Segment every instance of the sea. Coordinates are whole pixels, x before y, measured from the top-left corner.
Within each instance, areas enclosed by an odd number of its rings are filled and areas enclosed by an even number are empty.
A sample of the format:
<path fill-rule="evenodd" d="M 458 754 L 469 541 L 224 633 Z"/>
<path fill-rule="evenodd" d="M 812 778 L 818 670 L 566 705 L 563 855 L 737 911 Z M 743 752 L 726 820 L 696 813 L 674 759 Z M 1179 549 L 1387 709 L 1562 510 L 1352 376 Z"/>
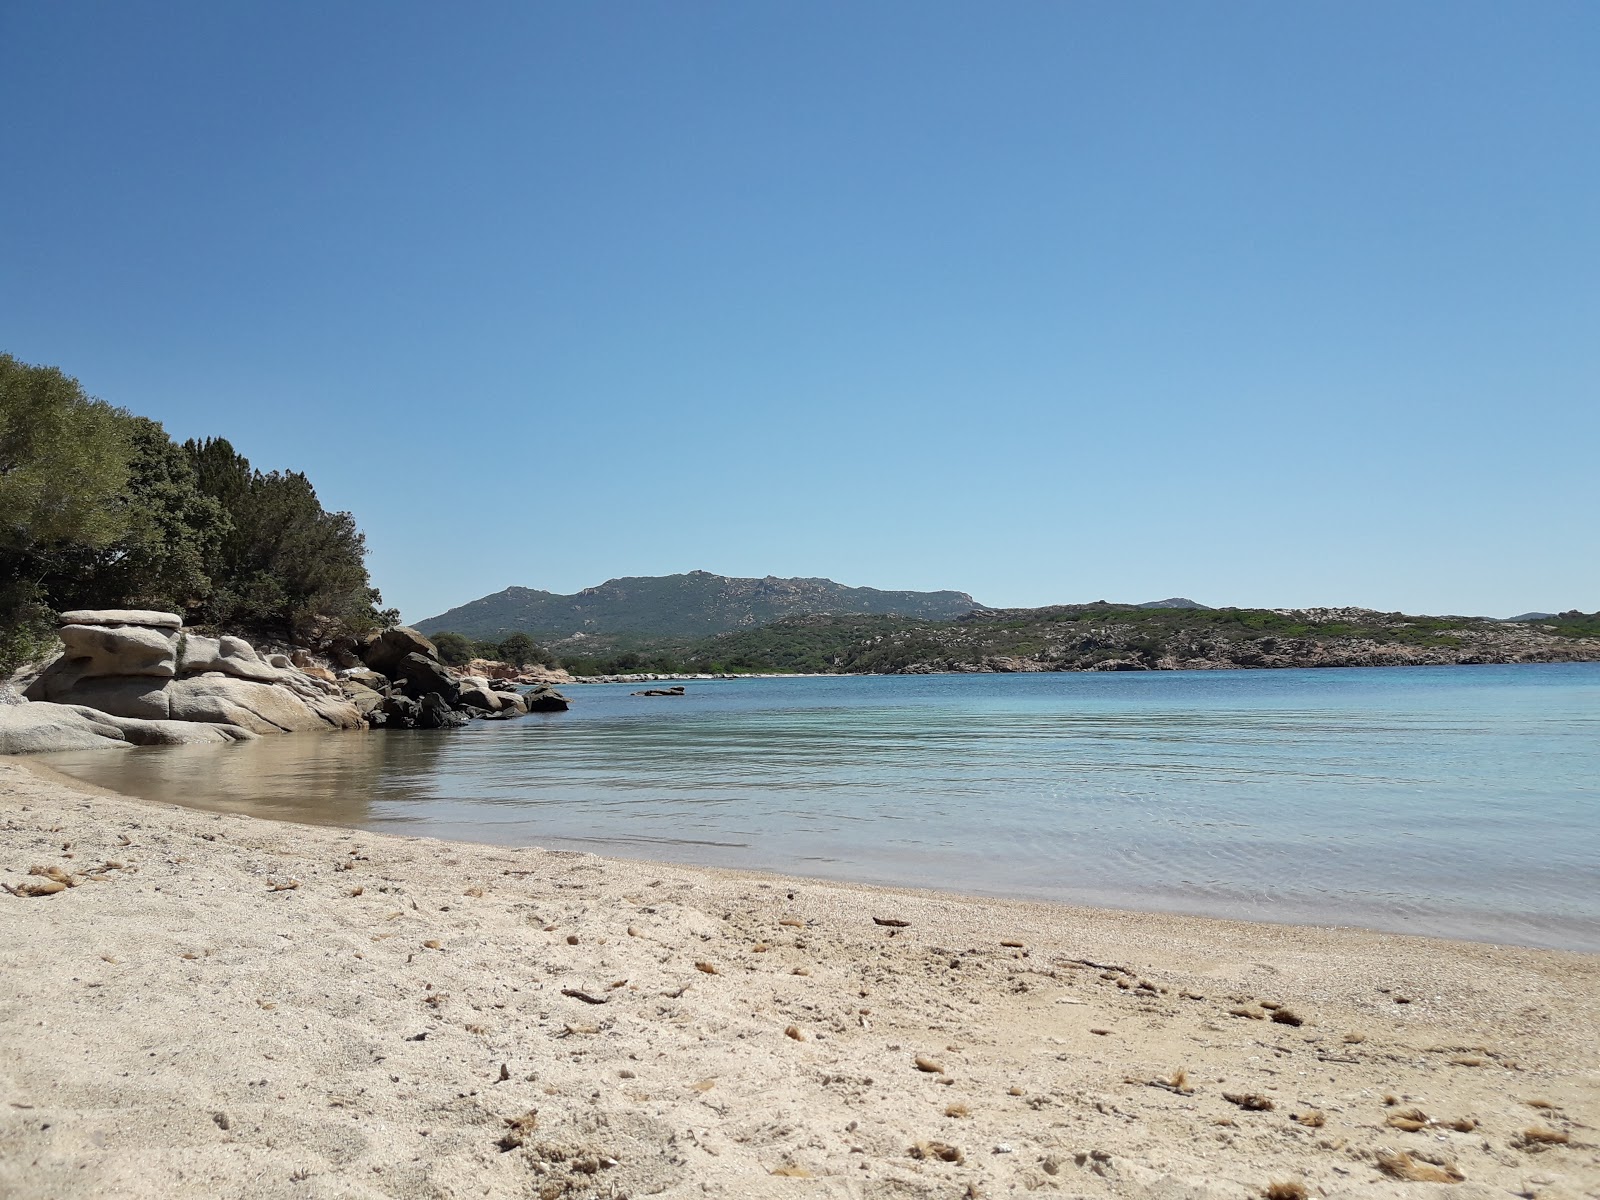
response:
<path fill-rule="evenodd" d="M 573 685 L 571 711 L 441 731 L 281 737 L 225 746 L 143 748 L 44 755 L 57 770 L 121 792 L 206 809 L 400 834 L 557 849 L 987 895 L 1281 922 L 1334 925 L 1600 952 L 1600 663 L 1415 668 L 771 678 L 689 682 L 682 698 L 633 696 L 642 685 Z"/>

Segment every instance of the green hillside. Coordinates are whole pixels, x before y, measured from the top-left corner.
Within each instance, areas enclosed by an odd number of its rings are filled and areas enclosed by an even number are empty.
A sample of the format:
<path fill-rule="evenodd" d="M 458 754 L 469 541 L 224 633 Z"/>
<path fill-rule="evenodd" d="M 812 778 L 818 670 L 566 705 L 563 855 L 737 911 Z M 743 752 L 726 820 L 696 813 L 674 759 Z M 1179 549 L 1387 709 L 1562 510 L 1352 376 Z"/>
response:
<path fill-rule="evenodd" d="M 982 607 L 963 592 L 886 591 L 845 586 L 826 579 L 732 578 L 701 571 L 669 576 L 618 578 L 570 596 L 514 586 L 414 624 L 425 633 L 448 630 L 476 638 L 499 638 L 518 631 L 545 642 L 582 634 L 587 636 L 628 634 L 656 638 L 693 638 L 760 626 L 783 618 L 805 614 L 889 614 L 935 620 L 954 618 Z"/>

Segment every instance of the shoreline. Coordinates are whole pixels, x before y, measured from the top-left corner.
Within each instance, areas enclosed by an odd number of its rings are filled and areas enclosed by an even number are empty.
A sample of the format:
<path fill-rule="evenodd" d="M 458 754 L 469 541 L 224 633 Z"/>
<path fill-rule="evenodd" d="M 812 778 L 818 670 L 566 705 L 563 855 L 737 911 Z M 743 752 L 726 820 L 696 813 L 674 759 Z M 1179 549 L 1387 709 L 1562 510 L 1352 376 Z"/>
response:
<path fill-rule="evenodd" d="M 391 833 L 338 821 L 316 822 L 179 803 L 123 792 L 80 778 L 34 756 L 0 756 L 0 766 L 15 765 L 47 782 L 72 790 L 206 816 L 234 816 L 275 825 L 408 841 L 426 841 L 469 851 L 524 851 L 583 855 L 639 868 L 703 873 L 720 878 L 788 886 L 824 885 L 876 893 L 901 894 L 985 905 L 1014 904 L 1056 910 L 1082 917 L 1148 918 L 1208 922 L 1245 929 L 1256 927 L 1355 933 L 1440 943 L 1600 957 L 1600 949 L 1538 944 L 1462 933 L 1406 931 L 1350 921 L 1317 921 L 1308 916 L 1256 917 L 1232 916 L 1174 905 L 1141 907 L 1135 905 L 967 889 L 923 886 L 829 874 L 801 874 L 770 867 L 716 865 L 630 855 L 609 848 L 595 849 L 589 843 L 605 845 L 600 839 L 549 838 L 550 845 L 526 845 L 433 834 Z"/>
<path fill-rule="evenodd" d="M 1600 1191 L 1600 956 L 1317 926 L 1282 925 L 994 899 L 409 837 L 190 810 L 65 782 L 44 764 L 0 759 L 5 883 L 38 864 L 98 878 L 47 897 L 0 896 L 8 996 L 0 1002 L 0 1184 L 8 1196 L 123 1195 L 945 1196 L 1031 1190 L 1100 1197 L 1238 1197 L 1291 1178 L 1326 1196 L 1409 1196 L 1379 1161 L 1465 1176 L 1451 1196 L 1581 1197 Z M 1436 1122 L 1411 1131 L 1387 1122 L 1412 1105 Z M 1526 1139 L 1536 1126 L 1568 1135 L 1566 1145 Z M 1272 1109 L 1242 1107 L 1225 1096 L 1262 1096 Z"/>

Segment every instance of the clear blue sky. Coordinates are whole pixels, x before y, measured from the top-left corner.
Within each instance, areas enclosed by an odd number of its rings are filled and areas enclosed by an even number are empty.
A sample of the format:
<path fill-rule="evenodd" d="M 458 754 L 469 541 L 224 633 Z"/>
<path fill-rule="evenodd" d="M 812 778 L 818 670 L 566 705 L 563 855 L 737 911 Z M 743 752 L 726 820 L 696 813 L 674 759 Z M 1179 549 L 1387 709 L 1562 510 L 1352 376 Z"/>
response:
<path fill-rule="evenodd" d="M 1335 605 L 1496 614 L 1600 604 L 1600 14 L 1592 0 L 1520 3 L 872 3 L 6 4 L 1 12 L 0 349 L 77 374 L 92 393 L 163 421 L 174 436 L 225 435 L 259 466 L 305 469 L 328 504 L 357 513 L 385 598 L 414 620 L 513 583 L 567 592 L 624 573 L 814 574 L 876 587 L 960 588 L 993 605 L 1189 595 L 1212 604 Z"/>

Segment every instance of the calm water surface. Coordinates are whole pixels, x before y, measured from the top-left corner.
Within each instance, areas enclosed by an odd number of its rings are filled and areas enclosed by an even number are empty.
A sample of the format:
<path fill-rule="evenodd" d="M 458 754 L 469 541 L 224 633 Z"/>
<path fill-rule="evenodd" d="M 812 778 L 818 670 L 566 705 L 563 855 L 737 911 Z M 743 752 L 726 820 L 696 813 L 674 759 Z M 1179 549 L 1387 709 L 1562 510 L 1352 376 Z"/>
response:
<path fill-rule="evenodd" d="M 1344 924 L 1600 951 L 1600 664 L 1452 668 L 824 678 L 689 683 L 685 699 L 635 698 L 626 684 L 571 687 L 572 711 L 435 733 L 306 736 L 221 746 L 47 755 L 58 769 L 124 792 L 201 807 L 380 830 L 983 893 L 1270 920 Z"/>

